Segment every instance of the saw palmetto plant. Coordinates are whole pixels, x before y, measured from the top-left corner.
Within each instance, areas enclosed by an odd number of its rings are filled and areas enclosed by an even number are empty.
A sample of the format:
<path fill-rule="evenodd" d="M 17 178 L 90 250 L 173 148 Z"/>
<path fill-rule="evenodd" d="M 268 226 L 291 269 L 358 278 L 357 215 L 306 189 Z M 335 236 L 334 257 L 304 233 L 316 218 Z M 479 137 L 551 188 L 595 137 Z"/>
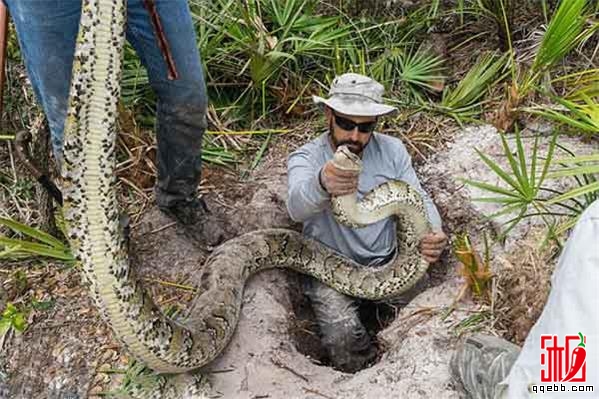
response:
<path fill-rule="evenodd" d="M 205 25 L 203 32 L 205 36 L 201 41 L 201 50 L 209 77 L 218 76 L 219 84 L 243 81 L 247 86 L 245 90 L 241 87 L 242 97 L 249 96 L 251 102 L 259 104 L 265 96 L 264 91 L 283 84 L 290 79 L 299 79 L 301 74 L 306 74 L 325 64 L 330 65 L 336 46 L 346 41 L 351 28 L 346 24 L 342 24 L 341 16 L 326 16 L 316 15 L 314 11 L 317 2 L 310 0 L 293 0 L 289 1 L 263 0 L 235 2 L 228 0 L 219 0 L 214 2 L 192 1 L 192 10 L 200 26 Z M 228 93 L 224 88 L 217 93 Z"/>
<path fill-rule="evenodd" d="M 547 201 L 548 205 L 558 205 L 570 211 L 569 216 L 561 226 L 556 231 L 558 234 L 567 229 L 573 227 L 581 213 L 591 204 L 599 198 L 599 152 L 594 154 L 577 156 L 565 147 L 561 146 L 559 147 L 571 156 L 565 157 L 557 158 L 552 161 L 552 168 L 546 177 L 550 179 L 569 178 L 574 181 L 573 188 L 562 191 L 552 191 L 553 196 Z"/>
<path fill-rule="evenodd" d="M 517 63 L 512 60 L 512 81 L 506 91 L 506 99 L 499 112 L 496 124 L 500 130 L 507 130 L 512 127 L 517 115 L 519 106 L 538 85 L 542 77 L 546 76 L 556 64 L 562 61 L 567 54 L 595 33 L 599 28 L 599 23 L 593 22 L 591 2 L 587 0 L 562 0 L 559 4 L 540 40 L 535 46 L 531 64 L 518 67 Z M 510 42 L 510 53 L 514 52 Z"/>
<path fill-rule="evenodd" d="M 577 156 L 562 145 L 557 144 L 557 133 L 554 133 L 545 154 L 541 157 L 539 143 L 539 135 L 535 136 L 529 153 L 525 149 L 525 145 L 518 130 L 515 132 L 515 149 L 510 147 L 504 134 L 501 134 L 503 146 L 503 156 L 508 166 L 503 166 L 486 155 L 477 151 L 484 163 L 502 181 L 499 186 L 480 181 L 465 179 L 465 183 L 477 188 L 492 196 L 473 199 L 476 201 L 499 204 L 500 209 L 488 218 L 506 217 L 504 223 L 507 229 L 500 235 L 504 236 L 525 218 L 540 217 L 548 229 L 548 236 L 557 241 L 560 233 L 573 226 L 580 215 L 591 203 L 599 197 L 599 154 Z M 565 179 L 570 181 L 564 185 L 571 188 L 559 190 L 551 187 L 546 181 L 554 179 Z M 556 148 L 567 153 L 571 156 L 555 158 Z"/>
<path fill-rule="evenodd" d="M 565 92 L 564 96 L 558 96 L 551 93 L 546 93 L 549 98 L 553 101 L 554 105 L 540 105 L 524 108 L 523 110 L 531 113 L 541 115 L 552 121 L 569 126 L 578 132 L 583 132 L 591 135 L 595 134 L 599 134 L 599 69 L 594 69 L 564 76 L 553 80 L 551 84 L 562 84 Z"/>
<path fill-rule="evenodd" d="M 509 216 L 508 220 L 503 223 L 507 226 L 501 236 L 504 236 L 525 218 L 535 216 L 558 215 L 548 209 L 541 198 L 541 191 L 549 170 L 556 144 L 557 134 L 553 135 L 543 161 L 539 153 L 539 135 L 535 137 L 532 146 L 532 154 L 527 154 L 520 132 L 516 129 L 515 140 L 515 149 L 511 148 L 505 134 L 500 134 L 502 142 L 503 156 L 507 162 L 507 166 L 502 166 L 500 162 L 492 160 L 489 156 L 476 149 L 478 154 L 487 167 L 499 178 L 501 185 L 495 185 L 480 181 L 474 181 L 470 179 L 464 179 L 465 183 L 491 194 L 491 197 L 475 198 L 474 201 L 493 203 L 501 205 L 500 209 L 488 217 L 495 218 L 502 216 Z"/>
<path fill-rule="evenodd" d="M 537 82 L 540 76 L 558 63 L 563 60 L 566 55 L 594 34 L 599 28 L 599 23 L 593 20 L 592 16 L 591 1 L 585 0 L 569 0 L 565 1 L 561 1 L 556 11 L 548 25 L 534 58 L 532 65 L 524 82 L 526 88 L 528 83 L 533 84 Z"/>
<path fill-rule="evenodd" d="M 499 56 L 493 53 L 487 53 L 482 55 L 477 62 L 458 83 L 455 87 L 451 88 L 448 87 L 444 90 L 442 99 L 439 105 L 438 109 L 454 117 L 458 123 L 475 117 L 480 114 L 485 95 L 491 87 L 503 79 L 509 74 L 508 67 L 508 62 L 509 58 L 505 55 Z"/>
<path fill-rule="evenodd" d="M 435 54 L 430 50 L 423 46 L 416 48 L 392 48 L 380 55 L 378 59 L 374 61 L 371 69 L 371 73 L 374 78 L 391 89 L 403 89 L 408 94 L 410 98 L 422 102 L 426 102 L 422 94 L 427 91 L 432 92 L 437 92 L 443 89 L 444 72 L 443 62 L 443 58 Z"/>
<path fill-rule="evenodd" d="M 537 51 L 529 72 L 527 79 L 534 83 L 538 78 L 538 75 L 546 71 L 560 61 L 573 49 L 580 43 L 585 40 L 590 36 L 599 28 L 599 24 L 595 23 L 588 24 L 591 18 L 590 0 L 562 0 L 560 4 L 548 25 Z"/>
<path fill-rule="evenodd" d="M 570 126 L 580 132 L 585 132 L 589 134 L 599 134 L 599 102 L 581 93 L 581 101 L 573 101 L 558 97 L 553 96 L 551 97 L 558 106 L 542 106 L 527 108 L 524 110 L 532 113 L 541 115 L 558 123 Z"/>

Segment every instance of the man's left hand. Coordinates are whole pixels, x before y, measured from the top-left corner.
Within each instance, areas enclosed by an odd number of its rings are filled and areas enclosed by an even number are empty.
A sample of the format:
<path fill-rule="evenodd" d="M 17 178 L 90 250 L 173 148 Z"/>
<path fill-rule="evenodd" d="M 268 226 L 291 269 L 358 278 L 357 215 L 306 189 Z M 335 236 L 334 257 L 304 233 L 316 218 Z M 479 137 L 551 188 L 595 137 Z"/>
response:
<path fill-rule="evenodd" d="M 447 244 L 447 237 L 442 231 L 438 231 L 429 233 L 423 237 L 420 243 L 420 250 L 426 261 L 433 263 L 437 261 L 445 248 Z"/>

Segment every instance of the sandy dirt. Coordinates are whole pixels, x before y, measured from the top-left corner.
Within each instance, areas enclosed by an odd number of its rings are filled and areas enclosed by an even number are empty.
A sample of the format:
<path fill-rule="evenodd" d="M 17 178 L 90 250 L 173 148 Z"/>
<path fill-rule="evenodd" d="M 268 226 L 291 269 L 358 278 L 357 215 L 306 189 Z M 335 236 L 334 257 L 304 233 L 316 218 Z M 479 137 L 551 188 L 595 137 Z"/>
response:
<path fill-rule="evenodd" d="M 480 307 L 469 300 L 462 301 L 453 312 L 446 312 L 461 288 L 462 281 L 455 271 L 456 261 L 446 255 L 444 260 L 431 268 L 431 285 L 399 312 L 396 319 L 380 332 L 378 338 L 386 350 L 377 364 L 354 374 L 342 373 L 300 353 L 295 344 L 293 328 L 297 328 L 297 318 L 293 310 L 296 276 L 286 271 L 268 271 L 252 277 L 246 287 L 240 321 L 230 344 L 218 359 L 202 371 L 209 374 L 215 397 L 235 399 L 282 398 L 290 399 L 451 398 L 459 397 L 450 380 L 447 365 L 458 337 L 458 324 Z M 29 282 L 39 295 L 55 299 L 52 310 L 31 314 L 31 326 L 24 334 L 7 336 L 0 354 L 0 398 L 76 398 L 93 397 L 118 383 L 118 374 L 105 374 L 108 369 L 125 369 L 129 358 L 101 320 L 74 269 L 61 269 L 55 264 L 36 265 L 38 280 Z M 459 178 L 463 177 L 494 182 L 493 177 L 475 154 L 473 146 L 493 156 L 499 154 L 500 141 L 496 131 L 490 126 L 468 128 L 457 135 L 453 143 L 418 168 L 423 185 L 433 198 L 441 213 L 446 233 L 469 232 L 475 244 L 480 244 L 482 228 L 498 228 L 484 219 L 483 214 L 493 211 L 493 206 L 471 202 L 480 193 L 462 183 Z M 133 227 L 132 246 L 133 262 L 162 307 L 184 307 L 191 297 L 187 291 L 167 286 L 165 282 L 184 285 L 189 275 L 198 271 L 210 249 L 194 246 L 157 209 L 150 209 Z M 245 181 L 233 181 L 234 187 L 218 187 L 207 198 L 209 206 L 229 221 L 235 235 L 265 227 L 300 228 L 288 218 L 285 208 L 286 192 L 286 151 L 275 152 Z M 531 220 L 514 231 L 505 246 L 494 244 L 493 253 L 496 258 L 518 249 L 514 245 L 537 221 Z M 591 151 L 593 146 L 572 140 L 572 145 L 579 154 Z"/>

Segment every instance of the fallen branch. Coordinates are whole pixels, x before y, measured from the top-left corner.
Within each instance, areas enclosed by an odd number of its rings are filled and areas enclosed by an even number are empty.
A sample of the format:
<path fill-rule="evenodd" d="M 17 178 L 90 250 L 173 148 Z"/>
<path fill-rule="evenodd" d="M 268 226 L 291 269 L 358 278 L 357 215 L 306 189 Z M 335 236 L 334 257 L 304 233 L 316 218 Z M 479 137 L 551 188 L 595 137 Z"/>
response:
<path fill-rule="evenodd" d="M 314 389 L 304 387 L 301 388 L 307 393 L 311 393 L 322 397 L 328 399 L 336 399 L 332 397 L 322 393 Z"/>
<path fill-rule="evenodd" d="M 271 362 L 276 366 L 284 369 L 290 372 L 300 378 L 306 382 L 310 382 L 308 378 L 300 373 L 296 371 L 289 366 L 285 364 L 280 360 L 273 357 L 270 358 Z"/>
<path fill-rule="evenodd" d="M 189 286 L 175 283 L 156 279 L 145 278 L 144 281 L 148 282 L 155 283 L 165 286 L 177 288 L 182 289 L 188 291 L 195 292 L 196 288 Z"/>

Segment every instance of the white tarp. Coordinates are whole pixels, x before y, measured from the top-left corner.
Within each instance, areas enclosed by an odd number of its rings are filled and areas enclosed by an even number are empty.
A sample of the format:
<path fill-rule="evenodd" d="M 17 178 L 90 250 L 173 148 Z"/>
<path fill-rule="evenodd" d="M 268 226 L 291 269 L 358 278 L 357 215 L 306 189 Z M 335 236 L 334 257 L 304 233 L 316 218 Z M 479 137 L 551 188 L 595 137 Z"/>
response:
<path fill-rule="evenodd" d="M 571 234 L 563 250 L 551 280 L 552 288 L 546 305 L 539 319 L 530 332 L 517 360 L 503 384 L 504 389 L 500 397 L 512 399 L 540 398 L 547 399 L 576 399 L 599 398 L 599 200 L 596 200 L 583 214 Z M 541 370 L 548 370 L 547 349 L 541 349 L 540 338 L 543 334 L 556 334 L 560 346 L 564 345 L 565 335 L 577 335 L 579 331 L 586 336 L 586 382 L 564 383 L 565 392 L 550 392 L 540 393 L 541 386 L 561 389 L 561 383 L 541 383 Z M 593 385 L 593 392 L 572 392 L 572 386 L 579 387 Z M 537 384 L 537 394 L 530 392 L 531 384 Z M 564 356 L 571 356 L 572 348 L 578 344 L 579 340 L 570 345 L 570 353 Z M 541 365 L 541 354 L 545 354 L 545 365 Z"/>

